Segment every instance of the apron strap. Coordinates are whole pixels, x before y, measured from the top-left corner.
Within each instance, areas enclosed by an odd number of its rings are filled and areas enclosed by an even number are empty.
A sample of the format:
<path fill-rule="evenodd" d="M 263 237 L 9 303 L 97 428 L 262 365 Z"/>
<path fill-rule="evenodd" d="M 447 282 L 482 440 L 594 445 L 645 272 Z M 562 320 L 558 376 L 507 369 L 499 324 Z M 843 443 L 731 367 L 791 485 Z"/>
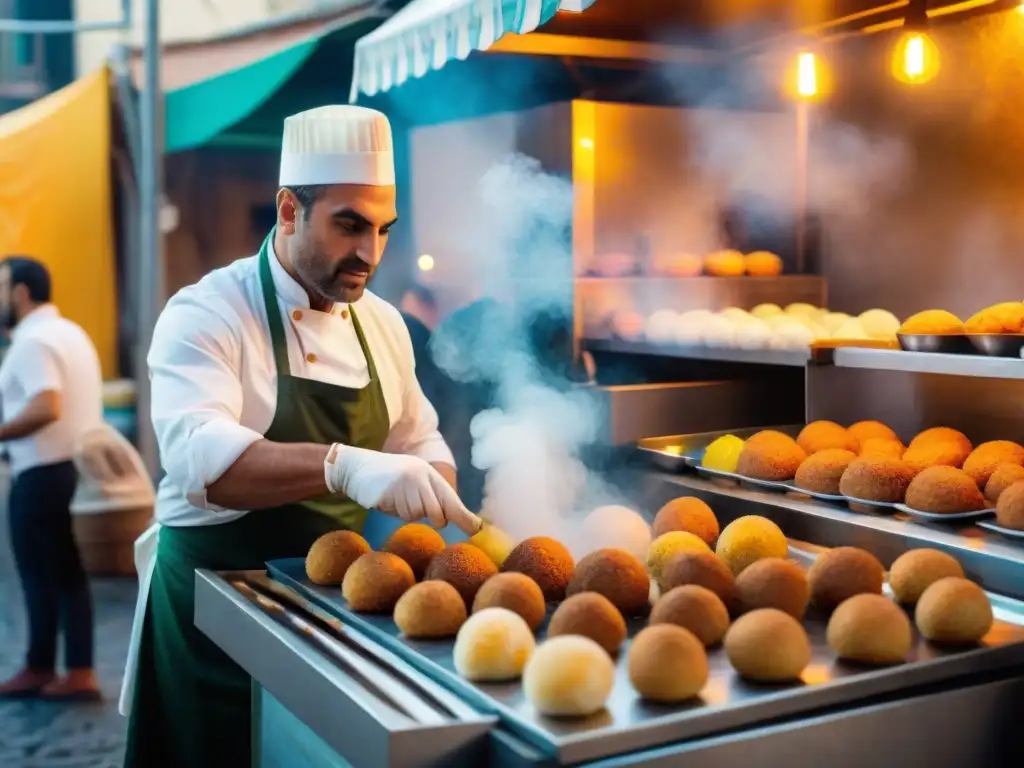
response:
<path fill-rule="evenodd" d="M 348 308 L 352 318 L 354 330 L 367 363 L 369 376 L 371 384 L 378 381 L 378 375 L 374 359 L 367 342 L 360 322 L 353 307 L 349 303 Z"/>
<path fill-rule="evenodd" d="M 288 358 L 287 343 L 270 265 L 269 247 L 276 231 L 275 226 L 264 241 L 259 254 L 259 272 L 261 287 L 267 315 L 271 340 L 278 377 L 290 376 L 290 368 Z"/>

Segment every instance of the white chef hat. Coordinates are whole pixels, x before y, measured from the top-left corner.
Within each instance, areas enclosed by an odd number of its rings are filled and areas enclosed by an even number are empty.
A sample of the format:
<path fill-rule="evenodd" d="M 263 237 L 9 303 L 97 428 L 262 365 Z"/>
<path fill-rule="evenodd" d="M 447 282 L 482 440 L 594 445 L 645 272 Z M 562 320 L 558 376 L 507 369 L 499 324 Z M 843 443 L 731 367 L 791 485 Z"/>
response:
<path fill-rule="evenodd" d="M 379 111 L 352 105 L 330 105 L 312 109 L 287 117 L 284 123 L 279 185 L 286 186 L 347 184 L 386 186 L 395 184 L 392 134 L 388 118 Z"/>

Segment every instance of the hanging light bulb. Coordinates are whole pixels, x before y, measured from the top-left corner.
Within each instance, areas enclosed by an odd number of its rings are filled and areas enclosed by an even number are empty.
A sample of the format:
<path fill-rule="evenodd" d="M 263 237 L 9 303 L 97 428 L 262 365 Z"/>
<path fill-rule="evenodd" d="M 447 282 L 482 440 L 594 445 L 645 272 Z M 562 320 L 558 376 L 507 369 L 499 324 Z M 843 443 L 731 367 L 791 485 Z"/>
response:
<path fill-rule="evenodd" d="M 802 98 L 814 98 L 818 93 L 818 83 L 817 62 L 815 54 L 810 52 L 802 52 L 798 54 L 797 65 L 797 94 Z"/>
<path fill-rule="evenodd" d="M 927 0 L 911 0 L 904 25 L 904 31 L 897 43 L 892 57 L 892 71 L 895 78 L 901 82 L 914 85 L 925 83 L 935 78 L 940 68 L 940 58 L 938 48 L 927 32 L 928 21 L 927 10 Z"/>

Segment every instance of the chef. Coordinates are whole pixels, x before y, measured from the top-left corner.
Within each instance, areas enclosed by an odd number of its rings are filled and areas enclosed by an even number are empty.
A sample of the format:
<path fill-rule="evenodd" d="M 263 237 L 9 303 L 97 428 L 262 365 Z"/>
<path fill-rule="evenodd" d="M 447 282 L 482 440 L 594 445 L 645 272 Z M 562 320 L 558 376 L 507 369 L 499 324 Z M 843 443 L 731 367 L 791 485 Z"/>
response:
<path fill-rule="evenodd" d="M 250 766 L 250 678 L 193 625 L 194 570 L 261 569 L 267 559 L 303 556 L 317 536 L 339 527 L 361 531 L 370 508 L 408 521 L 425 520 L 440 528 L 449 522 L 472 534 L 481 524 L 456 495 L 454 458 L 437 430 L 437 415 L 417 384 L 410 337 L 398 310 L 366 290 L 397 218 L 392 136 L 388 119 L 379 112 L 355 106 L 325 106 L 285 119 L 276 223 L 257 254 L 215 271 L 171 298 L 156 324 L 149 359 L 153 422 L 166 475 L 157 491 L 157 526 L 137 542 L 140 594 L 121 705 L 130 715 L 126 767 Z"/>

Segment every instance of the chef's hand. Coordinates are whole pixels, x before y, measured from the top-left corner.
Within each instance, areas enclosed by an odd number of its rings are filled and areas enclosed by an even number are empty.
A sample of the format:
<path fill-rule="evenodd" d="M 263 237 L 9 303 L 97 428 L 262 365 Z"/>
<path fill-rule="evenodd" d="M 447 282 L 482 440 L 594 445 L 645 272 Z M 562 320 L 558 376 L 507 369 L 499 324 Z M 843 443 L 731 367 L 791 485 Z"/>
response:
<path fill-rule="evenodd" d="M 463 505 L 457 494 L 438 472 L 424 460 L 410 455 L 384 453 L 335 443 L 331 449 L 325 462 L 325 481 L 331 493 L 343 494 L 367 509 L 375 509 L 400 517 L 405 523 L 428 518 L 436 528 L 444 527 L 449 521 L 471 536 L 480 529 L 483 522 Z"/>

